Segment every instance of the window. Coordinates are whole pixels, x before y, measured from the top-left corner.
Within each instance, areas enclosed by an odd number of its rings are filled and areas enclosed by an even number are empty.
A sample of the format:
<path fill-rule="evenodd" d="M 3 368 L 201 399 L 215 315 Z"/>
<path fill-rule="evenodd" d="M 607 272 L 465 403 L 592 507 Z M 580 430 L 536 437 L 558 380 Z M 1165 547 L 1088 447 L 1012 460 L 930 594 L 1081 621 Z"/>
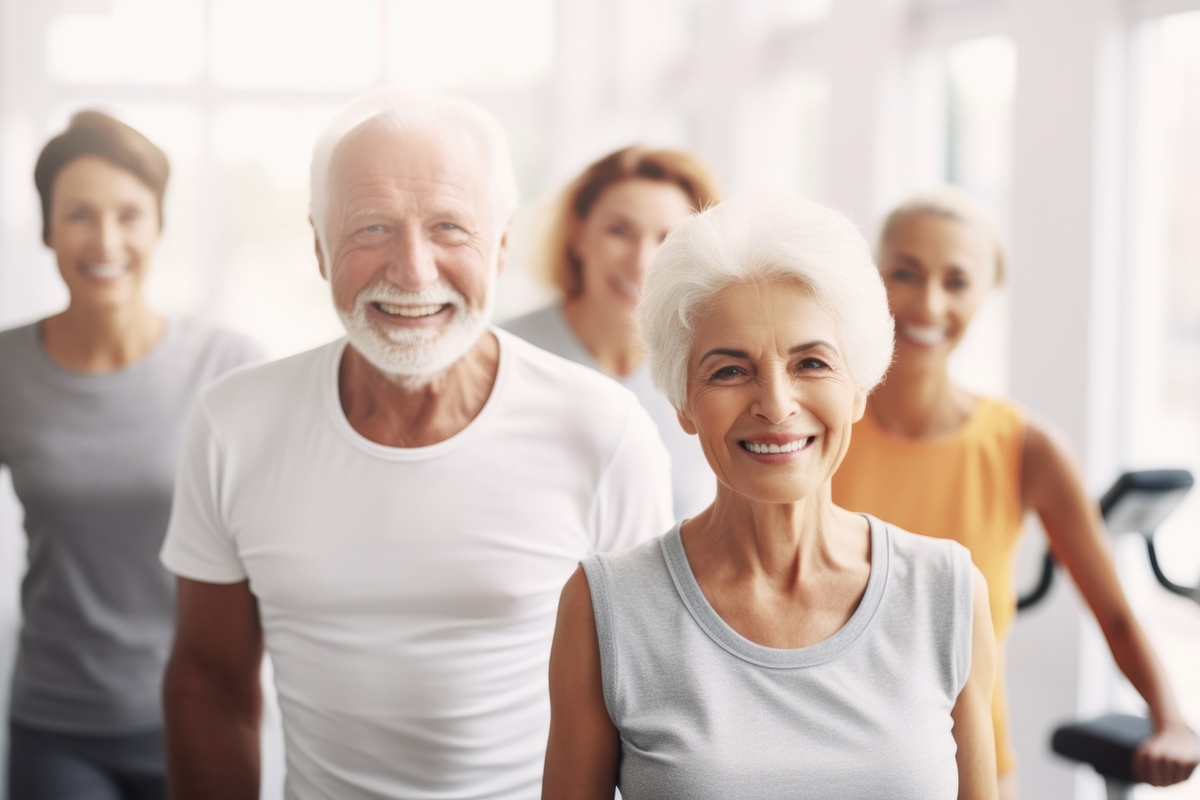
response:
<path fill-rule="evenodd" d="M 1200 11 L 1167 16 L 1144 23 L 1135 36 L 1135 123 L 1133 155 L 1132 247 L 1125 273 L 1127 328 L 1126 352 L 1113 355 L 1124 364 L 1124 459 L 1131 468 L 1183 467 L 1200 477 L 1200 223 L 1200 51 Z M 1123 575 L 1136 609 L 1165 664 L 1187 719 L 1200 719 L 1200 646 L 1200 614 L 1194 603 L 1167 594 L 1154 582 L 1137 540 L 1123 542 L 1121 563 L 1129 563 Z M 1194 584 L 1200 576 L 1200 490 L 1195 490 L 1158 533 L 1156 544 L 1164 571 L 1180 584 Z M 1174 789 L 1153 792 L 1155 798 L 1200 798 L 1200 784 L 1194 780 Z"/>
<path fill-rule="evenodd" d="M 962 187 L 985 207 L 998 227 L 1003 242 L 1009 242 L 1008 221 L 1012 163 L 1012 120 L 1016 70 L 1016 48 L 1010 39 L 999 35 L 962 41 L 947 48 L 938 58 L 926 57 L 920 67 L 928 80 L 942 80 L 943 91 L 940 102 L 935 98 L 930 106 L 942 115 L 942 128 L 933 135 L 941 143 L 944 160 L 939 166 L 941 180 Z M 955 381 L 974 391 L 989 394 L 1006 394 L 1009 386 L 1009 299 L 1005 286 L 996 289 L 982 307 L 964 339 L 951 358 L 950 368 Z"/>

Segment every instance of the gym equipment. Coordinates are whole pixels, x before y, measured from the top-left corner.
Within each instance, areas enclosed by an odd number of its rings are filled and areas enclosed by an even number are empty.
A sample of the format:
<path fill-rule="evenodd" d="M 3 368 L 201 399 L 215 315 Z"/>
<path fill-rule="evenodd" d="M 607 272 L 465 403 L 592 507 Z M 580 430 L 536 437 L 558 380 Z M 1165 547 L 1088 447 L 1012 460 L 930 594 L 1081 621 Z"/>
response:
<path fill-rule="evenodd" d="M 1158 582 L 1168 591 L 1200 603 L 1200 586 L 1188 587 L 1174 583 L 1161 570 L 1153 538 L 1157 528 L 1175 509 L 1194 484 L 1193 476 L 1187 470 L 1147 470 L 1123 473 L 1100 500 L 1100 510 L 1110 534 L 1140 533 L 1147 547 L 1151 568 Z M 1054 731 L 1051 742 L 1052 750 L 1065 758 L 1090 765 L 1105 778 L 1109 800 L 1127 800 L 1131 795 L 1133 786 L 1132 759 L 1134 751 L 1151 733 L 1150 723 L 1145 718 L 1122 714 L 1108 714 L 1092 720 L 1060 726 Z M 1023 610 L 1037 604 L 1045 597 L 1053 583 L 1055 561 L 1048 550 L 1043 558 L 1041 575 L 1034 589 L 1018 599 L 1018 609 Z"/>

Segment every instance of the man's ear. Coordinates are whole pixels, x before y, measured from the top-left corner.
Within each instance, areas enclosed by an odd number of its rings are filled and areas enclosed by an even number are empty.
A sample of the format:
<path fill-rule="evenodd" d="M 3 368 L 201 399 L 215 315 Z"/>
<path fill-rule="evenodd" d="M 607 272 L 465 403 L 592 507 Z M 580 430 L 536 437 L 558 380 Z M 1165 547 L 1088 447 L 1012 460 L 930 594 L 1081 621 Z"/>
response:
<path fill-rule="evenodd" d="M 496 274 L 499 275 L 503 270 L 507 262 L 508 251 L 507 250 L 508 230 L 506 229 L 499 242 L 496 260 Z"/>
<path fill-rule="evenodd" d="M 853 422 L 857 422 L 861 420 L 865 412 L 867 397 L 867 393 L 859 388 L 855 393 L 853 415 Z"/>
<path fill-rule="evenodd" d="M 310 225 L 313 229 L 314 239 L 314 249 L 318 264 L 320 275 L 328 281 L 329 277 L 325 261 L 323 249 L 321 245 L 320 236 L 310 215 L 309 219 Z"/>

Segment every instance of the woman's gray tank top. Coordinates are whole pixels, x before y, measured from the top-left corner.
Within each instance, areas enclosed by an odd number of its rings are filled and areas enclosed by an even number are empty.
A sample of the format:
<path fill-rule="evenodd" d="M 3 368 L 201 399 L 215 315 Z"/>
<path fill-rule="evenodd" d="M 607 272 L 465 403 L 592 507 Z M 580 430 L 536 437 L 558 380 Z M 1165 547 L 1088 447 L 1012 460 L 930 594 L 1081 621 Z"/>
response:
<path fill-rule="evenodd" d="M 677 528 L 630 551 L 595 555 L 584 562 L 596 620 L 606 707 L 620 734 L 622 750 L 618 785 L 625 800 L 764 798 L 956 798 L 958 782 L 951 713 L 971 666 L 972 578 L 969 553 L 954 541 L 917 536 L 870 517 L 871 569 L 865 593 L 848 622 L 827 640 L 800 649 L 774 649 L 746 640 L 724 622 L 705 599 L 687 561 Z"/>

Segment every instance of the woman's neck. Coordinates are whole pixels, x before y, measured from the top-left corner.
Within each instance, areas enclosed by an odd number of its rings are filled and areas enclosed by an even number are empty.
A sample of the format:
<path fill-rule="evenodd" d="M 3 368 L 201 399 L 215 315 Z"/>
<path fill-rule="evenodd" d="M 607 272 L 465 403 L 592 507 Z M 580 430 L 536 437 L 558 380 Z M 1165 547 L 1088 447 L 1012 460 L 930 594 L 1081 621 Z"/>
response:
<path fill-rule="evenodd" d="M 684 533 L 689 555 L 695 554 L 701 573 L 715 567 L 720 572 L 760 575 L 773 583 L 791 583 L 813 572 L 861 562 L 863 538 L 846 534 L 866 527 L 865 519 L 833 506 L 828 483 L 815 495 L 793 503 L 767 503 L 750 500 L 721 485 L 713 505 L 685 525 Z"/>
<path fill-rule="evenodd" d="M 140 299 L 123 305 L 99 307 L 70 304 L 66 310 L 43 321 L 41 325 L 41 339 L 44 350 L 54 361 L 73 370 L 92 373 L 111 372 L 136 362 L 148 354 L 158 342 L 165 328 L 166 319 L 154 312 Z"/>
<path fill-rule="evenodd" d="M 889 372 L 885 382 L 875 389 L 869 398 L 867 413 L 873 414 L 876 421 L 888 431 L 904 436 L 916 438 L 936 436 L 952 432 L 962 426 L 974 408 L 976 398 L 952 384 L 945 363 L 936 368 L 907 366 L 898 361 Z"/>
<path fill-rule="evenodd" d="M 563 314 L 569 326 L 598 364 L 607 374 L 620 378 L 630 375 L 641 363 L 644 356 L 633 315 L 619 316 L 582 297 L 567 300 L 562 307 Z"/>

